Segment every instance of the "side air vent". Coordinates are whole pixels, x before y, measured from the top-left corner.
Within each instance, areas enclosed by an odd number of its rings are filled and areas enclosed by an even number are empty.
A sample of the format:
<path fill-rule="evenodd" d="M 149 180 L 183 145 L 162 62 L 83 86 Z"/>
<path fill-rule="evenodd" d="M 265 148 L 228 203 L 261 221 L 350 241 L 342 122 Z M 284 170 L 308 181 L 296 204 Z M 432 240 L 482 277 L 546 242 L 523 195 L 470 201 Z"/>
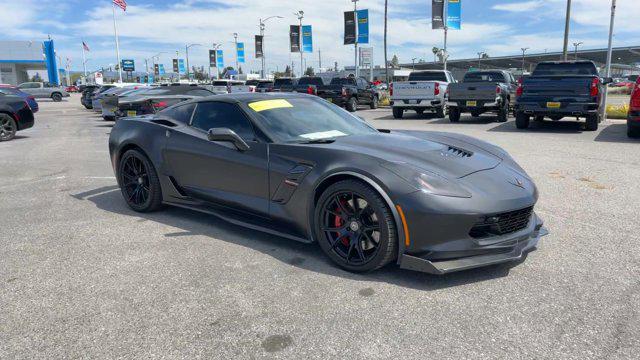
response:
<path fill-rule="evenodd" d="M 473 153 L 469 151 L 454 147 L 448 145 L 447 154 L 448 155 L 463 158 L 467 158 L 473 156 Z"/>
<path fill-rule="evenodd" d="M 151 120 L 151 122 L 161 125 L 169 127 L 176 127 L 176 124 L 168 120 L 164 119 L 153 119 L 155 120 Z"/>

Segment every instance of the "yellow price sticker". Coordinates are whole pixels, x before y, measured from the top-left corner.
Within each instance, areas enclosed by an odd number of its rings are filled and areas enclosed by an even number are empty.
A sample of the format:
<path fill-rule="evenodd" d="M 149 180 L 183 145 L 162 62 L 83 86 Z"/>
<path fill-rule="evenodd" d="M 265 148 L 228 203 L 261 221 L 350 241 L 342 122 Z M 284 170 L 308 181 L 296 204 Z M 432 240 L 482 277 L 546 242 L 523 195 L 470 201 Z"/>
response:
<path fill-rule="evenodd" d="M 293 105 L 285 99 L 278 99 L 276 100 L 266 100 L 255 102 L 248 104 L 249 107 L 256 112 L 260 112 L 268 110 L 276 109 L 281 108 L 293 108 Z"/>

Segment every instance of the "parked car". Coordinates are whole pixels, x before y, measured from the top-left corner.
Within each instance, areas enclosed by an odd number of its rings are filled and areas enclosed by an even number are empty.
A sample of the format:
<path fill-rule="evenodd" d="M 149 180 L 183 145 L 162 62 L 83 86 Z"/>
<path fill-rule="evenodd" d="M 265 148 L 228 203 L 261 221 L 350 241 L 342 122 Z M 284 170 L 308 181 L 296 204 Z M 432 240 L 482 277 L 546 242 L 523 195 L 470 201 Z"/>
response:
<path fill-rule="evenodd" d="M 634 88 L 631 95 L 629 110 L 627 121 L 627 133 L 630 138 L 636 138 L 640 137 L 640 78 L 637 78 Z"/>
<path fill-rule="evenodd" d="M 118 110 L 114 112 L 117 119 L 124 117 L 130 117 L 151 114 L 153 114 L 168 107 L 184 101 L 196 98 L 217 95 L 203 87 L 192 85 L 171 85 L 152 88 L 145 91 L 121 98 L 116 98 L 118 102 L 117 104 Z"/>
<path fill-rule="evenodd" d="M 292 92 L 294 88 L 295 85 L 297 84 L 298 80 L 297 78 L 276 78 L 274 81 L 273 91 L 276 92 Z"/>
<path fill-rule="evenodd" d="M 34 115 L 29 105 L 25 99 L 20 96 L 12 95 L 8 95 L 3 92 L 0 92 L 0 141 L 8 141 L 14 139 L 17 132 L 33 127 L 34 123 Z"/>
<path fill-rule="evenodd" d="M 365 78 L 357 78 L 351 77 L 339 78 L 337 77 L 332 79 L 329 85 L 320 86 L 315 89 L 315 94 L 324 99 L 346 109 L 351 112 L 357 111 L 357 105 L 369 105 L 372 110 L 378 108 L 379 98 L 378 92 Z"/>
<path fill-rule="evenodd" d="M 100 85 L 85 85 L 82 91 L 81 96 L 81 104 L 87 109 L 92 109 L 92 98 L 95 92 L 99 89 L 100 89 Z"/>
<path fill-rule="evenodd" d="M 110 133 L 109 144 L 110 159 L 124 202 L 135 212 L 146 213 L 160 210 L 163 205 L 171 205 L 216 215 L 233 223 L 305 243 L 316 242 L 329 259 L 342 268 L 354 272 L 373 271 L 393 262 L 405 269 L 440 274 L 525 259 L 545 233 L 542 220 L 534 213 L 539 194 L 533 181 L 502 148 L 464 135 L 432 132 L 413 132 L 381 131 L 343 110 L 317 97 L 304 94 L 265 94 L 247 93 L 223 95 L 185 102 L 154 115 L 118 121 Z"/>
<path fill-rule="evenodd" d="M 516 104 L 516 125 L 518 129 L 527 129 L 532 117 L 537 121 L 542 121 L 547 117 L 555 121 L 559 120 L 565 117 L 586 118 L 585 130 L 590 131 L 597 131 L 601 118 L 600 113 L 601 97 L 605 89 L 604 85 L 611 82 L 611 79 L 602 79 L 599 75 L 596 65 L 590 61 L 570 61 L 560 62 L 542 62 L 537 65 L 531 76 L 523 81 L 516 90 L 517 99 Z"/>
<path fill-rule="evenodd" d="M 28 82 L 18 85 L 19 89 L 24 92 L 33 95 L 36 99 L 43 98 L 49 98 L 56 102 L 60 102 L 65 97 L 70 97 L 69 93 L 65 91 L 62 87 L 45 82 Z"/>
<path fill-rule="evenodd" d="M 305 76 L 300 78 L 299 78 L 295 85 L 293 85 L 292 90 L 293 92 L 304 93 L 315 95 L 317 94 L 317 88 L 325 86 L 324 79 L 320 77 L 310 76 Z"/>
<path fill-rule="evenodd" d="M 256 85 L 256 92 L 260 92 L 262 93 L 266 92 L 270 92 L 274 91 L 274 81 L 262 81 Z"/>
<path fill-rule="evenodd" d="M 251 89 L 250 86 L 246 86 L 244 81 L 224 79 L 219 80 L 214 80 L 211 85 L 202 85 L 207 89 L 212 92 L 216 94 L 222 94 L 244 92 L 250 92 Z"/>
<path fill-rule="evenodd" d="M 12 95 L 17 96 L 23 98 L 27 102 L 31 109 L 33 113 L 39 112 L 39 106 L 33 95 L 24 92 L 20 90 L 16 87 L 8 85 L 0 85 L 0 93 L 7 95 Z"/>
<path fill-rule="evenodd" d="M 449 118 L 451 122 L 458 122 L 462 113 L 471 113 L 472 117 L 477 117 L 486 112 L 492 112 L 497 114 L 497 118 L 499 122 L 506 122 L 515 99 L 515 92 L 517 88 L 517 82 L 510 72 L 502 70 L 485 70 L 481 71 L 473 71 L 466 73 L 461 83 L 455 83 L 449 84 L 447 91 L 447 103 L 449 114 Z"/>
<path fill-rule="evenodd" d="M 445 94 L 449 84 L 456 82 L 453 76 L 449 71 L 439 70 L 428 70 L 424 71 L 414 71 L 410 73 L 408 81 L 392 83 L 390 88 L 391 104 L 394 118 L 398 119 L 403 117 L 403 113 L 408 110 L 414 110 L 420 115 L 427 111 L 431 111 L 435 112 L 437 117 L 444 118 L 446 110 Z"/>
<path fill-rule="evenodd" d="M 68 86 L 64 89 L 69 93 L 74 93 L 79 92 L 79 88 L 75 85 L 70 85 L 72 86 Z"/>
<path fill-rule="evenodd" d="M 124 97 L 131 96 L 136 94 L 140 94 L 151 88 L 147 86 L 132 86 L 130 87 L 118 88 L 105 94 L 102 98 L 101 106 L 102 116 L 104 120 L 113 121 L 116 117 L 116 112 L 118 109 L 119 100 Z"/>

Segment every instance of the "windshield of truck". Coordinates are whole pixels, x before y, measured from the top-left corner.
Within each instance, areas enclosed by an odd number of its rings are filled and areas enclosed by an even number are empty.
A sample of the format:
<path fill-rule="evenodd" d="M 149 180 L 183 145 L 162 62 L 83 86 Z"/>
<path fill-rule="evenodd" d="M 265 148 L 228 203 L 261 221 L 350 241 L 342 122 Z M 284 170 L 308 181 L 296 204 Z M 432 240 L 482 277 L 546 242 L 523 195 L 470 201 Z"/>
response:
<path fill-rule="evenodd" d="M 314 85 L 318 86 L 323 85 L 323 81 L 322 78 L 314 77 L 303 77 L 305 78 L 301 78 L 298 82 L 298 85 Z"/>
<path fill-rule="evenodd" d="M 409 76 L 408 81 L 436 81 L 447 82 L 448 80 L 445 72 L 437 71 L 439 72 L 412 72 Z"/>
<path fill-rule="evenodd" d="M 275 79 L 274 84 L 276 86 L 289 85 L 293 85 L 293 79 L 289 78 L 278 78 L 280 79 Z"/>
<path fill-rule="evenodd" d="M 598 76 L 598 71 L 593 63 L 540 63 L 535 69 L 531 76 L 574 76 L 578 75 L 591 76 Z"/>
<path fill-rule="evenodd" d="M 330 84 L 333 85 L 355 85 L 355 79 L 351 78 L 333 78 Z"/>
<path fill-rule="evenodd" d="M 503 74 L 498 72 L 474 72 L 472 73 L 467 73 L 464 77 L 464 82 L 498 82 L 505 83 L 507 82 Z"/>

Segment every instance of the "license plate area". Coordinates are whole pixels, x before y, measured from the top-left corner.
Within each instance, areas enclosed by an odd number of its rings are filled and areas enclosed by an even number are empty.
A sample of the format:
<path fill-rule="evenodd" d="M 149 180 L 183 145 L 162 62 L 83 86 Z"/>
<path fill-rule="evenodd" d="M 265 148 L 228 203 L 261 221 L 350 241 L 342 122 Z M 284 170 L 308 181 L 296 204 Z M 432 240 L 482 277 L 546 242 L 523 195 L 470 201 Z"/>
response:
<path fill-rule="evenodd" d="M 466 106 L 471 107 L 476 107 L 477 105 L 477 101 L 467 101 L 466 104 Z"/>
<path fill-rule="evenodd" d="M 547 108 L 554 109 L 559 109 L 561 107 L 561 103 L 559 102 L 547 102 L 546 104 Z"/>
<path fill-rule="evenodd" d="M 133 117 L 137 116 L 137 111 L 131 110 L 129 110 L 126 112 L 128 117 Z"/>

